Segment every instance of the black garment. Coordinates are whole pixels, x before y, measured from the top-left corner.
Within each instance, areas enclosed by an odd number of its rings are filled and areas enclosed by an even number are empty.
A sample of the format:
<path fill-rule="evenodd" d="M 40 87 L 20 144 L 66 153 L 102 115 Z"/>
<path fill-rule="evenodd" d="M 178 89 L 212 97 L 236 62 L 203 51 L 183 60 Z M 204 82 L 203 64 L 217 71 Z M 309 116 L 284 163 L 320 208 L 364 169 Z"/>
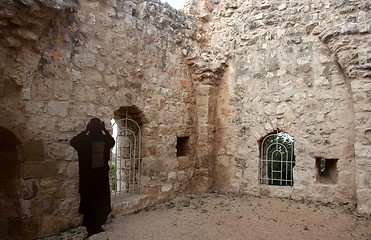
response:
<path fill-rule="evenodd" d="M 83 221 L 82 225 L 86 227 L 90 235 L 100 232 L 102 226 L 106 221 L 111 209 L 109 179 L 109 167 L 108 163 L 110 159 L 110 149 L 114 146 L 115 142 L 112 136 L 111 137 L 106 129 L 104 134 L 100 131 L 92 131 L 92 132 L 85 130 L 73 138 L 70 143 L 78 152 L 79 164 L 79 177 L 80 181 L 79 185 L 80 201 L 79 211 L 83 216 Z"/>

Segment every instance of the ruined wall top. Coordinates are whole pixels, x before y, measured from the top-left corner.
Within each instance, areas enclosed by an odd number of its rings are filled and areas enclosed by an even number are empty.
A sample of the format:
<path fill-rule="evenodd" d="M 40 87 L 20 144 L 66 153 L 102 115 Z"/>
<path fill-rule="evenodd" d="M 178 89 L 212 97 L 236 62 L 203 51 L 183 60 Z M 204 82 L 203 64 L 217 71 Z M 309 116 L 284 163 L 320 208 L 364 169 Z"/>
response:
<path fill-rule="evenodd" d="M 184 13 L 173 8 L 168 4 L 158 0 L 144 1 L 140 0 L 124 1 L 109 0 L 105 1 L 88 1 L 84 0 L 74 1 L 59 1 L 43 0 L 37 1 L 16 0 L 12 1 L 1 1 L 0 6 L 0 57 L 6 60 L 0 63 L 0 75 L 4 76 L 0 80 L 0 96 L 5 96 L 5 85 L 12 81 L 18 87 L 28 87 L 32 85 L 34 73 L 47 57 L 43 56 L 49 47 L 56 44 L 61 48 L 74 48 L 75 52 L 79 51 L 81 40 L 87 36 L 94 37 L 96 29 L 103 29 L 111 34 L 115 32 L 118 38 L 117 32 L 125 24 L 144 34 L 153 35 L 154 32 L 162 32 L 165 40 L 171 40 L 171 46 L 181 46 L 182 49 L 191 48 L 191 42 L 199 38 L 197 27 L 193 20 Z M 89 16 L 85 16 L 84 11 L 88 8 L 93 9 Z M 52 39 L 56 34 L 61 37 Z M 21 99 L 29 99 L 27 95 Z M 29 90 L 21 90 L 27 93 Z M 24 56 L 33 56 L 28 58 Z"/>
<path fill-rule="evenodd" d="M 78 17 L 78 12 L 81 5 L 87 4 L 87 1 L 67 0 L 10 0 L 0 2 L 0 45 L 12 48 L 18 48 L 23 46 L 25 41 L 37 41 L 45 28 L 53 24 L 58 16 L 65 12 L 73 13 L 63 17 L 72 19 Z M 116 9 L 117 11 L 110 11 L 109 17 L 119 19 L 128 13 L 133 16 L 144 21 L 150 21 L 152 25 L 169 32 L 177 34 L 184 24 L 188 24 L 187 29 L 192 25 L 186 22 L 186 14 L 171 7 L 168 3 L 164 3 L 159 0 L 143 1 L 138 0 L 124 1 L 109 0 L 99 4 L 107 5 L 107 8 Z M 192 37 L 195 32 L 193 28 L 185 32 L 187 37 Z M 95 2 L 89 0 L 89 4 Z M 183 41 L 180 37 L 178 41 Z"/>
<path fill-rule="evenodd" d="M 229 59 L 240 54 L 241 49 L 259 44 L 259 39 L 265 38 L 280 39 L 284 36 L 290 37 L 293 43 L 298 44 L 305 42 L 305 38 L 315 38 L 327 45 L 334 54 L 334 56 L 349 78 L 370 78 L 371 72 L 369 46 L 369 35 L 371 31 L 370 15 L 371 3 L 365 0 L 353 1 L 348 0 L 328 1 L 313 0 L 309 1 L 300 0 L 296 1 L 258 0 L 251 1 L 239 0 L 210 0 L 204 1 L 186 0 L 184 11 L 193 16 L 205 38 L 200 57 L 196 62 L 200 69 L 204 68 L 217 73 L 223 70 Z"/>

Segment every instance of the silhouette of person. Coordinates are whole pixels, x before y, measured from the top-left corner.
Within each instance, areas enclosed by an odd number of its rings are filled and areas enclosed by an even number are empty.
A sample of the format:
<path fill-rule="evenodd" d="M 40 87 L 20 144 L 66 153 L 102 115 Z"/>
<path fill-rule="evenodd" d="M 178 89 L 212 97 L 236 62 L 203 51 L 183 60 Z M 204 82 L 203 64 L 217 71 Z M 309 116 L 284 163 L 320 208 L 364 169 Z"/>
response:
<path fill-rule="evenodd" d="M 115 141 L 105 127 L 103 122 L 98 118 L 92 118 L 87 125 L 86 129 L 71 139 L 70 143 L 76 150 L 78 154 L 79 170 L 79 184 L 80 202 L 79 211 L 83 216 L 83 221 L 82 225 L 86 227 L 88 232 L 88 237 L 103 231 L 102 226 L 106 221 L 111 209 L 109 179 L 109 167 L 108 163 L 110 159 L 110 149 L 115 145 Z"/>

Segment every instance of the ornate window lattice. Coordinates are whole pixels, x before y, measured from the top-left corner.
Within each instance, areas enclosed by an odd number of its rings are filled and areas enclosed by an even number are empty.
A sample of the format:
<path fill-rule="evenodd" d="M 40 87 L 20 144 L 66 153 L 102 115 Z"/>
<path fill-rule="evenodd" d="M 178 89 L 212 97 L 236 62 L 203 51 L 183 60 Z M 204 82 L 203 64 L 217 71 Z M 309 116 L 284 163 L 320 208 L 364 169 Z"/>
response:
<path fill-rule="evenodd" d="M 283 132 L 279 132 L 268 135 L 262 139 L 260 147 L 260 183 L 270 185 L 289 186 L 293 186 L 294 182 L 293 175 L 293 169 L 295 165 L 294 144 L 294 139 L 288 134 Z"/>

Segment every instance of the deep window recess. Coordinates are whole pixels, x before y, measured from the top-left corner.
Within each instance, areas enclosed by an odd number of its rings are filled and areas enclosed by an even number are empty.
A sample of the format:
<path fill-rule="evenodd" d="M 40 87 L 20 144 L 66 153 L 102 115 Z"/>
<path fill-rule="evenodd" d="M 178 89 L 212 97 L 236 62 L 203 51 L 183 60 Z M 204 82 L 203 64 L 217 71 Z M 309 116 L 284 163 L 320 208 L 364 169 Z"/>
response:
<path fill-rule="evenodd" d="M 260 183 L 262 184 L 284 186 L 294 186 L 293 169 L 295 165 L 294 145 L 294 141 L 293 137 L 286 133 L 277 131 L 277 133 L 269 134 L 260 140 Z"/>
<path fill-rule="evenodd" d="M 185 156 L 189 156 L 190 150 L 189 141 L 189 137 L 177 137 L 177 143 L 176 147 L 177 153 L 177 157 Z"/>
<path fill-rule="evenodd" d="M 142 150 L 141 152 L 142 138 L 141 128 L 144 121 L 143 113 L 135 106 L 130 106 L 128 107 L 122 107 L 114 113 L 113 127 L 116 140 L 116 143 L 112 153 L 112 157 L 110 174 L 111 180 L 111 191 L 115 193 L 124 193 L 137 194 L 141 192 L 141 174 Z"/>
<path fill-rule="evenodd" d="M 338 159 L 329 159 L 321 157 L 315 157 L 316 161 L 317 177 L 317 182 L 321 183 L 330 184 L 336 184 L 337 182 L 338 176 L 337 163 Z"/>

